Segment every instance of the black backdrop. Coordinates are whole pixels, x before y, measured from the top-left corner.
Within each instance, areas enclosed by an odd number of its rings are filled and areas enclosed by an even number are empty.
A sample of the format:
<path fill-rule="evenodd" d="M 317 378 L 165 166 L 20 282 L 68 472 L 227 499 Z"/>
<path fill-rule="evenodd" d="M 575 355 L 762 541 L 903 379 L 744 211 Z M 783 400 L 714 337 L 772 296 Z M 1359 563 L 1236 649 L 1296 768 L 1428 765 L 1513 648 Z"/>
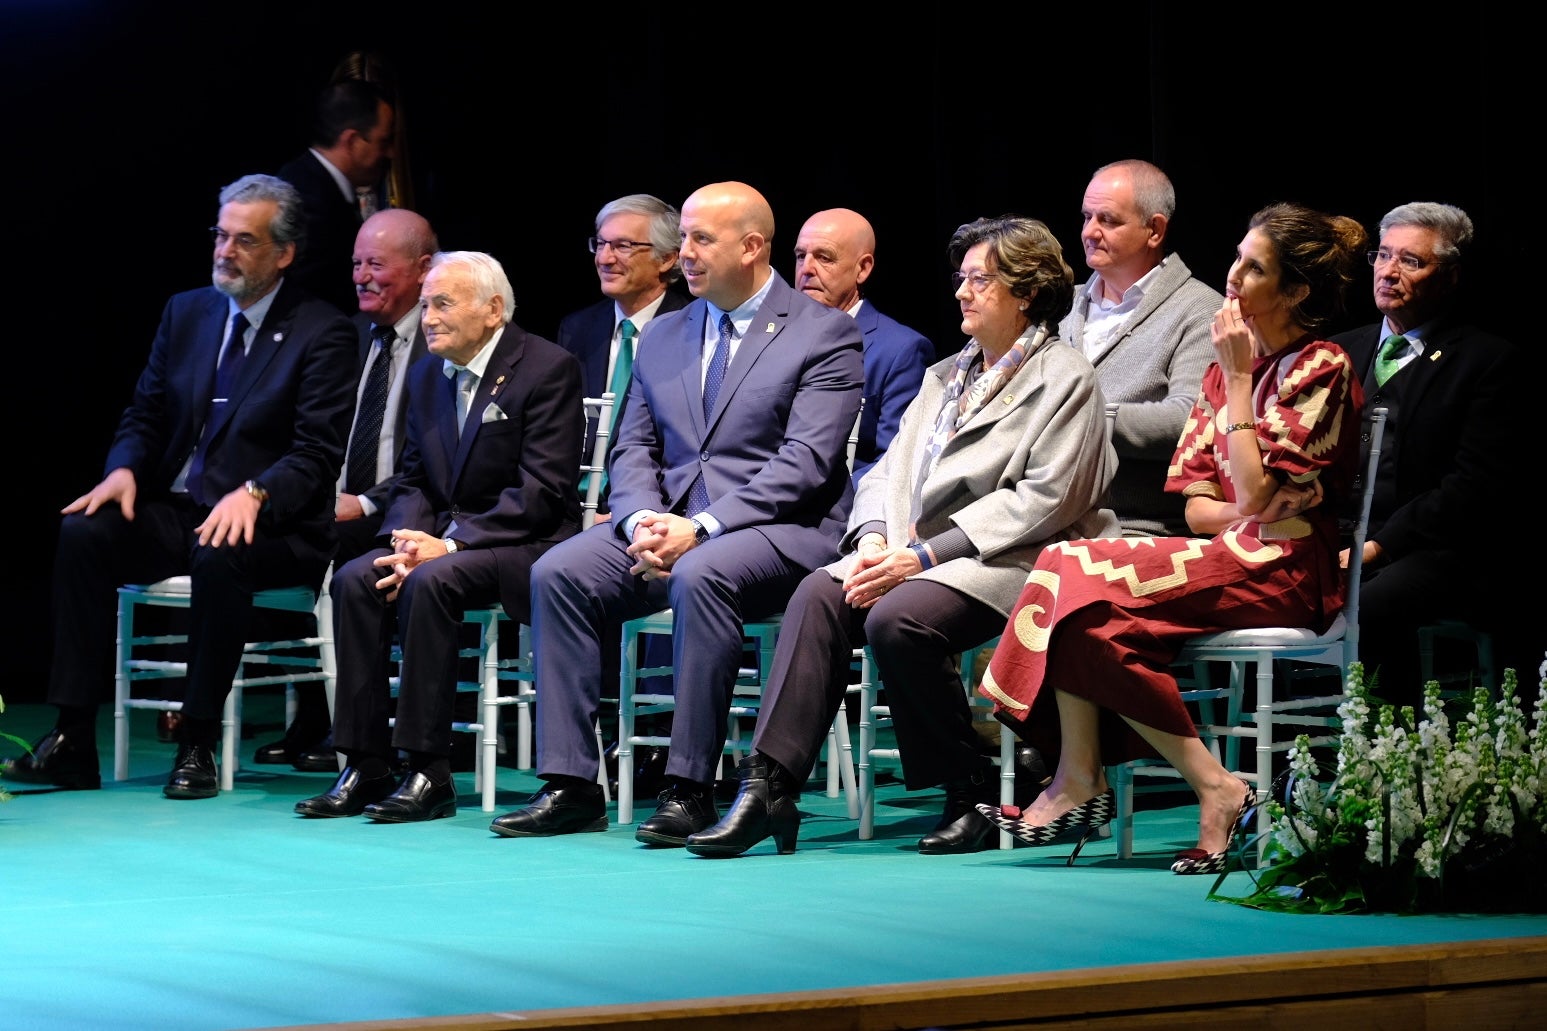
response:
<path fill-rule="evenodd" d="M 1115 157 L 1148 157 L 1170 172 L 1180 196 L 1171 242 L 1199 275 L 1219 286 L 1248 215 L 1267 202 L 1293 199 L 1374 223 L 1394 203 L 1425 198 L 1461 204 L 1475 218 L 1480 240 L 1471 284 L 1476 319 L 1507 335 L 1523 331 L 1499 309 L 1529 246 L 1515 225 L 1541 210 L 1521 178 L 1540 144 L 1539 85 L 1522 92 L 1528 36 L 1497 4 L 1475 2 L 1432 16 L 1413 6 L 1120 3 L 1056 11 L 1040 4 L 757 10 L 782 24 L 748 29 L 751 9 L 596 5 L 263 3 L 236 10 L 223 5 L 92 0 L 0 0 L 0 98 L 3 110 L 13 372 L 4 415 L 12 468 L 7 574 L 21 585 L 5 618 L 15 663 L 0 684 L 10 702 L 42 699 L 49 661 L 48 589 L 59 507 L 91 485 L 169 293 L 208 282 L 208 235 L 220 186 L 250 171 L 272 171 L 302 147 L 309 99 L 348 50 L 376 50 L 398 69 L 416 200 L 449 248 L 490 250 L 508 268 L 522 326 L 551 337 L 561 316 L 599 296 L 583 243 L 599 205 L 625 192 L 651 192 L 678 204 L 701 183 L 740 178 L 766 194 L 776 214 L 775 265 L 788 278 L 795 232 L 810 211 L 840 205 L 863 211 L 878 228 L 878 264 L 869 295 L 888 313 L 927 332 L 944 355 L 962 343 L 946 278 L 945 241 L 960 222 L 1011 211 L 1047 220 L 1082 279 L 1077 211 L 1090 171 Z M 1351 325 L 1375 315 L 1362 292 Z"/>

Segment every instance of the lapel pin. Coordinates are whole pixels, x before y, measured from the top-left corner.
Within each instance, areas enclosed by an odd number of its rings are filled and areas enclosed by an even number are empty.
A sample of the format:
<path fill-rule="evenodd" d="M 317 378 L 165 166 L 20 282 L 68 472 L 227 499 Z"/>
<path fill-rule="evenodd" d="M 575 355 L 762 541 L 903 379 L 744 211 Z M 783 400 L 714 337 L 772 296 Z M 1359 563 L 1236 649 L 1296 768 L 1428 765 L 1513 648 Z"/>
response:
<path fill-rule="evenodd" d="M 1430 353 L 1429 359 L 1432 363 L 1438 361 L 1442 354 L 1442 351 L 1437 350 Z"/>
<path fill-rule="evenodd" d="M 282 341 L 283 337 L 283 333 L 279 332 L 275 332 L 273 336 L 274 342 L 278 343 Z"/>
<path fill-rule="evenodd" d="M 1013 402 L 1014 398 L 1013 394 L 1007 395 L 1003 398 L 1003 402 L 1005 405 L 1009 405 Z"/>
<path fill-rule="evenodd" d="M 770 322 L 767 324 L 767 328 L 765 332 L 769 333 L 773 333 L 777 330 L 774 322 Z"/>
<path fill-rule="evenodd" d="M 496 380 L 491 390 L 491 396 L 496 396 L 500 387 L 504 382 L 506 377 L 502 373 Z"/>

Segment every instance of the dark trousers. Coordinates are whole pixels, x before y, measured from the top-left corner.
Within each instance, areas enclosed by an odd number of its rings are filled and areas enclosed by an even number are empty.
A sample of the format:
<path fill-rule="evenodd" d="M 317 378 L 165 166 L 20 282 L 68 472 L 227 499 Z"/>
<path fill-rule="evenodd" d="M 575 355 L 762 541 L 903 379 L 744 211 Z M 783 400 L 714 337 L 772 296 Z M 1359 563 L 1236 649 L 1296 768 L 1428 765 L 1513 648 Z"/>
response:
<path fill-rule="evenodd" d="M 786 609 L 753 748 L 781 764 L 802 784 L 809 776 L 849 685 L 853 650 L 869 642 L 892 716 L 907 789 L 916 790 L 971 775 L 983 766 L 984 760 L 955 660 L 960 651 L 983 644 L 1004 630 L 1006 615 L 943 584 L 911 579 L 890 590 L 869 610 L 854 609 L 845 602 L 843 587 L 822 569 L 804 578 Z"/>
<path fill-rule="evenodd" d="M 253 594 L 264 589 L 320 583 L 325 567 L 316 561 L 299 559 L 288 540 L 256 530 L 253 544 L 200 546 L 194 529 L 207 517 L 209 509 L 180 498 L 163 501 L 139 501 L 133 521 L 125 519 L 117 505 L 107 505 L 89 517 L 79 513 L 63 517 L 55 559 L 53 587 L 54 656 L 47 701 L 57 705 L 91 710 L 111 695 L 116 634 L 117 588 L 126 583 L 148 583 L 187 573 L 191 579 L 184 715 L 197 720 L 218 720 L 235 675 L 249 630 Z"/>
<path fill-rule="evenodd" d="M 338 568 L 331 581 L 337 671 L 335 701 L 334 745 L 345 752 L 388 757 L 393 748 L 449 756 L 464 611 L 500 603 L 502 575 L 524 578 L 531 565 L 550 545 L 532 544 L 513 547 L 462 550 L 417 566 L 402 583 L 395 601 L 374 585 L 384 574 L 372 561 L 391 552 L 383 547 L 369 551 Z M 394 729 L 387 724 L 394 713 L 389 680 L 393 635 L 397 636 L 402 653 Z M 526 611 L 506 611 L 512 620 L 527 621 Z M 526 597 L 524 582 L 518 596 Z"/>

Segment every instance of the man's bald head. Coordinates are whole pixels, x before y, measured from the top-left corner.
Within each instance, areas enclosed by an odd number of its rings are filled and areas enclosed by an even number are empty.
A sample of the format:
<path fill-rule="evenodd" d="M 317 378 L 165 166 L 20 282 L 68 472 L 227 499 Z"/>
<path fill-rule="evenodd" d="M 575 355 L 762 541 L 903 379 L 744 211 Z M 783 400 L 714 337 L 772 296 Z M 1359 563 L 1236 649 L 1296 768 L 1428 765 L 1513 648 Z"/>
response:
<path fill-rule="evenodd" d="M 803 225 L 795 246 L 794 286 L 809 296 L 827 306 L 850 311 L 861 298 L 861 287 L 873 270 L 875 241 L 873 227 L 861 214 L 846 208 L 835 208 L 814 213 Z"/>
<path fill-rule="evenodd" d="M 733 310 L 762 287 L 771 273 L 770 248 L 774 230 L 773 211 L 761 193 L 742 182 L 725 182 L 706 185 L 694 191 L 684 203 L 681 211 L 682 247 L 680 257 L 684 278 L 693 295 L 705 298 L 723 310 Z"/>
<path fill-rule="evenodd" d="M 428 271 L 431 257 L 439 248 L 437 239 L 428 221 L 416 212 L 391 207 L 369 216 L 358 231 L 353 256 L 353 277 L 360 310 L 379 326 L 399 322 L 418 302 L 421 286 Z"/>

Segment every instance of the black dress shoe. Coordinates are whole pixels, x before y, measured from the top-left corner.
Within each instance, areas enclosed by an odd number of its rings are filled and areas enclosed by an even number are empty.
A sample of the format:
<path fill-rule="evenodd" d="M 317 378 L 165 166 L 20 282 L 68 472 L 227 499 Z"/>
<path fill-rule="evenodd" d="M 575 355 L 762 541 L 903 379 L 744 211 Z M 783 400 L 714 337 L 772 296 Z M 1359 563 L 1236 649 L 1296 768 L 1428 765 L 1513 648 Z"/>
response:
<path fill-rule="evenodd" d="M 525 806 L 495 819 L 489 828 L 496 834 L 512 837 L 549 836 L 580 832 L 606 831 L 608 824 L 606 808 L 600 784 L 577 782 L 558 784 L 550 781 L 545 788 L 529 798 Z"/>
<path fill-rule="evenodd" d="M 932 832 L 919 840 L 918 847 L 921 854 L 962 854 L 982 851 L 992 846 L 990 839 L 994 830 L 993 824 L 974 808 L 979 802 L 992 803 L 997 799 L 996 777 L 992 768 L 979 771 L 968 778 L 951 781 L 946 784 L 946 802 L 943 815 Z"/>
<path fill-rule="evenodd" d="M 368 818 L 383 822 L 398 823 L 426 821 L 455 815 L 457 807 L 457 794 L 453 783 L 449 778 L 444 784 L 437 784 L 422 772 L 413 772 L 408 775 L 394 792 L 380 801 L 365 805 L 362 812 Z"/>
<path fill-rule="evenodd" d="M 165 796 L 174 799 L 198 799 L 214 797 L 219 793 L 216 765 L 212 747 L 205 745 L 185 743 L 179 747 L 171 775 L 164 789 Z"/>
<path fill-rule="evenodd" d="M 52 730 L 33 745 L 30 754 L 7 760 L 4 767 L 4 776 L 17 782 L 46 785 L 67 789 L 97 789 L 101 787 L 100 766 L 94 743 L 87 739 L 78 741 L 73 733 L 67 736 L 56 728 Z"/>
<path fill-rule="evenodd" d="M 641 798 L 656 796 L 668 786 L 667 776 L 665 772 L 670 753 L 667 746 L 639 746 L 636 752 L 636 763 L 634 777 L 634 797 Z"/>
<path fill-rule="evenodd" d="M 294 808 L 298 814 L 319 817 L 344 817 L 360 815 L 367 805 L 387 799 L 397 789 L 398 779 L 390 773 L 370 778 L 363 777 L 357 768 L 350 766 L 342 771 L 334 784 L 327 792 L 298 802 Z"/>
<path fill-rule="evenodd" d="M 337 752 L 334 747 L 331 732 L 316 745 L 298 752 L 292 761 L 293 769 L 304 772 L 335 772 L 339 769 Z"/>
<path fill-rule="evenodd" d="M 331 749 L 331 731 L 325 726 L 316 729 L 314 725 L 300 728 L 293 724 L 279 740 L 259 747 L 255 752 L 254 761 L 259 764 L 278 765 L 294 764 L 303 753 L 318 747 L 321 742 Z M 331 770 L 337 771 L 336 761 Z"/>
<path fill-rule="evenodd" d="M 775 762 L 757 752 L 738 763 L 740 787 L 730 810 L 717 824 L 707 830 L 688 835 L 684 842 L 687 850 L 696 855 L 713 858 L 737 856 L 772 835 L 780 855 L 795 852 L 800 818 L 798 809 L 799 791 L 790 774 Z"/>
<path fill-rule="evenodd" d="M 718 820 L 718 813 L 711 786 L 673 778 L 670 785 L 659 794 L 656 812 L 636 828 L 635 839 L 646 844 L 681 847 L 689 835 L 712 828 Z"/>

